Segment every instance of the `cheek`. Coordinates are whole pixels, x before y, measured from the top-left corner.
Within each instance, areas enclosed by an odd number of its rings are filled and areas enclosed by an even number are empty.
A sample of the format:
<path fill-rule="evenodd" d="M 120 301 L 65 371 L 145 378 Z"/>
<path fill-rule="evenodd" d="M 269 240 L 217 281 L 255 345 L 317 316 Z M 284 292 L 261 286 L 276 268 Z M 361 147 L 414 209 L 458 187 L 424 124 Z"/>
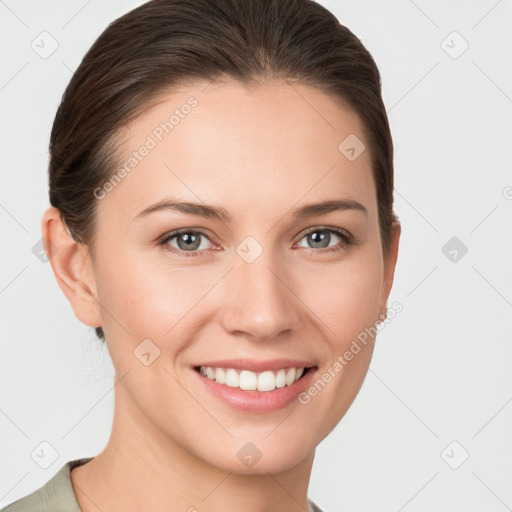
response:
<path fill-rule="evenodd" d="M 322 329 L 333 346 L 340 350 L 363 330 L 368 327 L 376 324 L 380 310 L 382 279 L 382 262 L 378 251 L 369 252 L 359 258 L 354 258 L 336 266 L 326 267 L 301 279 L 301 296 L 309 307 L 316 315 L 323 325 Z"/>
<path fill-rule="evenodd" d="M 179 332 L 180 338 L 185 339 L 188 322 L 195 317 L 197 327 L 199 320 L 197 316 L 202 309 L 200 302 L 223 274 L 222 269 L 180 263 L 164 259 L 154 262 L 140 254 L 132 257 L 124 255 L 119 264 L 104 266 L 98 273 L 99 280 L 98 292 L 101 303 L 109 313 L 104 312 L 103 316 L 106 328 L 111 330 L 113 339 L 130 339 L 132 344 L 136 345 L 146 338 L 153 340 L 161 348 L 172 341 L 173 347 L 177 348 L 176 341 L 173 336 Z"/>

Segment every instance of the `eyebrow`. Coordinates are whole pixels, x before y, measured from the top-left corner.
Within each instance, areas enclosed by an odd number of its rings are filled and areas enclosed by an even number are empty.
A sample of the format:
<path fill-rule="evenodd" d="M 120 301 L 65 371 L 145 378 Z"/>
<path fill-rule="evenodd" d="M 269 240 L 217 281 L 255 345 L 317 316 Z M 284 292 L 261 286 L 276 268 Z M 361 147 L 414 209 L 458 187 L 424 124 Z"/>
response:
<path fill-rule="evenodd" d="M 177 211 L 182 213 L 204 217 L 228 223 L 232 222 L 232 215 L 225 209 L 221 207 L 167 198 L 152 205 L 146 208 L 134 217 L 134 220 L 144 217 L 154 212 L 165 210 Z M 292 218 L 295 220 L 302 220 L 317 216 L 324 215 L 337 211 L 355 210 L 367 214 L 367 209 L 360 203 L 354 200 L 348 199 L 335 199 L 320 202 L 307 204 L 292 211 Z"/>

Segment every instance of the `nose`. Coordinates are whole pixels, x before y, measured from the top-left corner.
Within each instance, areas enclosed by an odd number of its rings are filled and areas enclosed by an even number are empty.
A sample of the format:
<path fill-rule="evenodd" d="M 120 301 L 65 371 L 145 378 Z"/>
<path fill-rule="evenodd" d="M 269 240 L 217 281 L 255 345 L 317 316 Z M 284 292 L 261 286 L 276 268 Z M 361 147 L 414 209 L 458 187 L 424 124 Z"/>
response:
<path fill-rule="evenodd" d="M 275 260 L 264 252 L 256 261 L 249 263 L 242 260 L 236 261 L 234 267 L 223 282 L 224 289 L 222 299 L 222 325 L 225 331 L 233 335 L 241 336 L 260 341 L 270 340 L 297 332 L 301 316 L 300 306 L 301 302 L 294 291 L 293 278 L 286 269 L 277 264 Z"/>

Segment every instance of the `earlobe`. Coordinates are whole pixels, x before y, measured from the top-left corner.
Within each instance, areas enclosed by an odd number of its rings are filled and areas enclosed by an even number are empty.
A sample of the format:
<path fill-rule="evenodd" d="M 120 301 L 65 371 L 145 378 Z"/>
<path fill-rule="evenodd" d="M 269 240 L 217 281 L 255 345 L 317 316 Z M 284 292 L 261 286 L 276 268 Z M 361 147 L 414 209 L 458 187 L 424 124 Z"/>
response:
<path fill-rule="evenodd" d="M 398 254 L 399 243 L 401 232 L 401 225 L 397 218 L 392 224 L 391 239 L 388 253 L 384 260 L 384 270 L 382 294 L 381 298 L 380 321 L 386 320 L 387 312 L 387 301 L 392 287 Z"/>
<path fill-rule="evenodd" d="M 47 257 L 59 285 L 69 301 L 77 318 L 86 325 L 95 327 L 102 324 L 96 286 L 94 269 L 86 246 L 75 241 L 61 217 L 60 212 L 56 207 L 50 207 L 45 212 L 42 219 L 42 236 Z"/>

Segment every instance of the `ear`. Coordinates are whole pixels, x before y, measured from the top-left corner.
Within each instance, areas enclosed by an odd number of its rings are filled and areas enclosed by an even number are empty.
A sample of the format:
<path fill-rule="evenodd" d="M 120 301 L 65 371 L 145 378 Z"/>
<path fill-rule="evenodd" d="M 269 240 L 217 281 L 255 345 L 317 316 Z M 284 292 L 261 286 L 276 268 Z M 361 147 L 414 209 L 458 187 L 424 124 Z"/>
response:
<path fill-rule="evenodd" d="M 392 286 L 394 278 L 394 274 L 398 255 L 399 241 L 401 233 L 401 226 L 399 221 L 395 220 L 392 225 L 391 232 L 391 239 L 388 254 L 384 259 L 383 276 L 383 282 L 381 299 L 380 320 L 382 321 L 386 318 L 388 309 L 387 302 Z"/>
<path fill-rule="evenodd" d="M 51 207 L 45 211 L 42 220 L 42 231 L 43 241 L 47 258 L 51 265 L 55 276 L 60 287 L 69 301 L 77 318 L 86 325 L 96 327 L 102 324 L 93 264 L 87 246 L 77 243 L 72 237 L 61 217 L 60 212 L 56 207 Z"/>

